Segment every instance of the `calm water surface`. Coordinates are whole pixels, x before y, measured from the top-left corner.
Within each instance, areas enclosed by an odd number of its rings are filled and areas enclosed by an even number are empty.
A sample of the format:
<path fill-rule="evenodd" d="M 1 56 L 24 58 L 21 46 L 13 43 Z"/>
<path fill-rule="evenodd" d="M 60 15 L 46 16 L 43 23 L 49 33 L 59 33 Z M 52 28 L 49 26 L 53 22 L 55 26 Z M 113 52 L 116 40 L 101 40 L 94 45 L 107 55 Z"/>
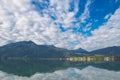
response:
<path fill-rule="evenodd" d="M 46 60 L 40 61 L 42 60 L 31 60 L 27 61 L 21 60 L 0 60 L 0 80 L 120 80 L 120 63 L 119 61 L 111 62 L 71 62 L 67 61 L 51 60 L 50 61 Z"/>

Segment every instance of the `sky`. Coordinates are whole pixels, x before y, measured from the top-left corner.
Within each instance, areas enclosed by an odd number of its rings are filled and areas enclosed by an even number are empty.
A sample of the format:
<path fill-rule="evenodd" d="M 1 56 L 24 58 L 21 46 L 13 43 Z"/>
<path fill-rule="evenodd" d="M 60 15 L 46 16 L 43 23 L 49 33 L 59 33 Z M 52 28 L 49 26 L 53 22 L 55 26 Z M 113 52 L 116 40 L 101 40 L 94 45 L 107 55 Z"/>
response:
<path fill-rule="evenodd" d="M 57 47 L 71 49 L 75 49 L 82 48 L 87 50 L 90 51 L 102 48 L 113 46 L 120 46 L 120 0 L 0 0 L 0 46 L 6 45 L 6 44 L 15 42 L 24 41 L 32 41 L 39 45 L 53 45 Z"/>

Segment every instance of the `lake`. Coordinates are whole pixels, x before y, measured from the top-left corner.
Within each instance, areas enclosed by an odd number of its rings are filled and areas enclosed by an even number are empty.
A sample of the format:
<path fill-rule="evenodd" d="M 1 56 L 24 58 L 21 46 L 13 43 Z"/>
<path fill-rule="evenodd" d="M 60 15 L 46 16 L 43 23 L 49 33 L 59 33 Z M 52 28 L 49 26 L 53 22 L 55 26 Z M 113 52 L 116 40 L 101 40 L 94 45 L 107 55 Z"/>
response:
<path fill-rule="evenodd" d="M 120 78 L 120 62 L 118 61 L 96 62 L 73 62 L 69 61 L 53 60 L 0 60 L 0 80 L 119 80 Z"/>

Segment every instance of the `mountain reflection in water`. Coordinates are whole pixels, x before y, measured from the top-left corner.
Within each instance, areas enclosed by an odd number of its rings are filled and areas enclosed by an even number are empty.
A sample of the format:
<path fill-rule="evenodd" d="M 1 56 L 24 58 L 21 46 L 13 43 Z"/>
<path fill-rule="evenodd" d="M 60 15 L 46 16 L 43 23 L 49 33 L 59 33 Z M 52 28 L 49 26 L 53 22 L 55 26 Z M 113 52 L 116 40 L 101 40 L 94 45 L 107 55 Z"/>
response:
<path fill-rule="evenodd" d="M 8 74 L 12 74 L 22 76 L 29 76 L 27 77 L 34 75 L 34 74 L 39 72 L 40 73 L 51 73 L 57 70 L 64 70 L 68 68 L 72 68 L 83 69 L 89 66 L 93 66 L 94 67 L 108 70 L 115 71 L 120 71 L 120 63 L 119 61 L 105 62 L 104 61 L 100 62 L 74 62 L 63 60 L 65 61 L 61 60 L 24 60 L 26 61 L 22 60 L 0 60 L 0 71 L 7 72 Z"/>

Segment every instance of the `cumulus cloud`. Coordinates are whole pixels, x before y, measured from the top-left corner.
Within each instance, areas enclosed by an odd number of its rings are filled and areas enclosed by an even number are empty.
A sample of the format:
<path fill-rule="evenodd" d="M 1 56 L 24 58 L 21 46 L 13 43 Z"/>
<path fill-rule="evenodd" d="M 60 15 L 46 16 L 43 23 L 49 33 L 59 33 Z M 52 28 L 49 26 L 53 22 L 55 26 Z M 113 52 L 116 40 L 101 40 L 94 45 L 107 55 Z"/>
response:
<path fill-rule="evenodd" d="M 81 0 L 50 0 L 48 7 L 43 6 L 45 5 L 41 5 L 43 9 L 39 10 L 35 8 L 39 8 L 35 3 L 35 1 L 37 1 L 38 6 L 39 5 L 45 3 L 46 5 L 46 2 L 44 0 L 0 0 L 0 44 L 1 46 L 8 43 L 12 42 L 23 41 L 31 40 L 38 44 L 42 44 L 53 45 L 64 48 L 73 49 L 80 48 L 80 47 L 84 48 L 88 50 L 98 49 L 98 48 L 110 46 L 115 45 L 120 45 L 119 36 L 120 38 L 119 31 L 120 31 L 118 27 L 120 22 L 119 22 L 120 17 L 118 14 L 120 13 L 119 8 L 116 12 L 110 19 L 107 23 L 100 27 L 99 29 L 92 32 L 93 36 L 91 37 L 86 36 L 79 32 L 80 33 L 74 33 L 72 30 L 75 26 L 80 27 L 79 23 L 76 22 L 78 21 L 77 18 L 75 16 L 77 13 L 79 9 L 79 1 Z M 80 17 L 81 18 L 81 22 L 84 22 L 88 17 L 89 19 L 89 7 L 92 1 L 88 0 L 85 6 L 85 9 L 83 13 Z M 69 11 L 71 1 L 73 1 L 75 5 L 74 7 L 75 7 L 74 11 Z M 85 30 L 90 30 L 90 25 L 92 24 L 88 24 L 88 28 L 87 26 Z M 62 32 L 60 28 L 61 26 L 67 31 L 63 32 Z M 110 25 L 110 29 L 109 27 Z"/>
<path fill-rule="evenodd" d="M 120 46 L 120 25 L 119 27 L 120 23 L 120 14 L 119 16 L 120 12 L 120 8 L 116 10 L 115 14 L 113 14 L 109 20 L 107 21 L 109 22 L 107 22 L 103 25 L 99 27 L 100 28 L 93 31 L 92 32 L 92 36 L 91 37 L 87 37 L 85 41 L 84 41 L 79 45 L 78 46 L 78 47 L 81 46 L 89 50 L 93 50 L 102 48 L 112 46 Z"/>
<path fill-rule="evenodd" d="M 108 14 L 103 18 L 105 19 L 109 19 L 112 14 Z"/>
<path fill-rule="evenodd" d="M 59 0 L 50 0 L 50 4 L 48 8 L 40 11 L 44 12 L 42 13 L 44 14 L 40 14 L 39 11 L 36 10 L 36 5 L 31 4 L 32 0 L 25 0 L 27 1 L 21 0 L 13 0 L 9 1 L 5 0 L 0 0 L 0 38 L 0 44 L 3 45 L 12 41 L 12 42 L 28 40 L 31 40 L 38 44 L 48 44 L 48 45 L 52 44 L 58 47 L 71 48 L 71 44 L 68 43 L 71 42 L 75 42 L 82 39 L 83 37 L 77 34 L 71 33 L 73 32 L 69 30 L 65 32 L 61 32 L 60 27 L 61 24 L 64 29 L 70 28 L 75 26 L 71 23 L 77 20 L 74 17 L 74 16 L 77 12 L 76 13 L 78 6 L 73 12 L 69 12 L 70 5 L 70 1 L 68 0 L 64 0 L 64 5 L 62 0 L 58 1 Z M 41 0 L 38 2 L 36 3 L 40 4 L 39 2 L 43 2 L 45 1 Z M 53 17 L 54 15 L 55 19 L 51 18 L 52 15 Z M 77 4 L 76 1 L 75 4 Z M 74 47 L 73 45 L 72 48 Z M 77 2 L 79 2 L 78 0 Z M 11 6 L 8 6 L 9 5 Z"/>
<path fill-rule="evenodd" d="M 59 70 L 52 73 L 37 73 L 33 75 L 30 77 L 25 77 L 9 74 L 8 74 L 4 72 L 0 71 L 0 79 L 3 80 L 97 80 L 95 79 L 100 80 L 119 80 L 120 78 L 120 72 L 109 71 L 107 70 L 96 68 L 90 66 L 82 70 L 76 69 L 78 68 L 71 68 L 64 70 Z"/>
<path fill-rule="evenodd" d="M 85 9 L 83 13 L 80 17 L 80 19 L 82 23 L 86 22 L 86 18 L 87 20 L 90 16 L 89 8 L 91 3 L 91 0 L 88 0 L 85 6 Z"/>

